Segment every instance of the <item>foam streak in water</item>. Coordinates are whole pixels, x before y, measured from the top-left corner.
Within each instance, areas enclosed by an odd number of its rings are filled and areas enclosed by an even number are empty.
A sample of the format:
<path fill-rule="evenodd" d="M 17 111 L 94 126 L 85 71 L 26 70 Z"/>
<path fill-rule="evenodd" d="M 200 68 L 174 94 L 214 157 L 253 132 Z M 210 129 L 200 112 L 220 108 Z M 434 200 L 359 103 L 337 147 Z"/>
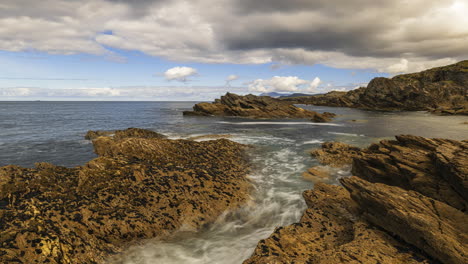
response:
<path fill-rule="evenodd" d="M 267 121 L 263 122 L 233 122 L 221 121 L 217 123 L 224 124 L 243 125 L 303 125 L 322 126 L 343 126 L 342 124 L 326 123 L 303 122 L 271 122 Z"/>

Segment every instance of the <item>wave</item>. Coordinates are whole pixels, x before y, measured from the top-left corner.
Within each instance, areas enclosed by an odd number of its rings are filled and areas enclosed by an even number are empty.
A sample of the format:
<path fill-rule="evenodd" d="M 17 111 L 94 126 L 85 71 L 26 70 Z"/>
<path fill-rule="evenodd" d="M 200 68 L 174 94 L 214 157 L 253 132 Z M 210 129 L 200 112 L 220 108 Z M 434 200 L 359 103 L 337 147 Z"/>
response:
<path fill-rule="evenodd" d="M 339 135 L 348 136 L 361 137 L 365 137 L 365 135 L 361 134 L 346 133 L 338 132 L 327 132 L 330 134 Z"/>
<path fill-rule="evenodd" d="M 343 126 L 342 124 L 328 123 L 323 123 L 305 122 L 286 122 L 288 121 L 280 122 L 282 121 L 270 122 L 271 121 L 263 122 L 260 121 L 256 122 L 234 122 L 220 121 L 216 123 L 224 124 L 243 125 L 303 125 L 322 126 Z"/>
<path fill-rule="evenodd" d="M 307 144 L 319 144 L 324 143 L 324 141 L 317 139 L 313 139 L 315 140 L 304 141 L 303 143 L 304 145 Z"/>

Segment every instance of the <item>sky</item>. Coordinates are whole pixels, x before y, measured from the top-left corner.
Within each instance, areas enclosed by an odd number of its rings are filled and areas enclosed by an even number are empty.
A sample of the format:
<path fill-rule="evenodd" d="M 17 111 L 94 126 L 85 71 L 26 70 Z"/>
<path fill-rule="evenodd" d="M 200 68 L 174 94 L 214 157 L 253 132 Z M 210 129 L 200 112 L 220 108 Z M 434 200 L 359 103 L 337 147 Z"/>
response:
<path fill-rule="evenodd" d="M 229 91 L 241 94 L 274 92 L 287 93 L 322 93 L 334 90 L 350 90 L 367 84 L 372 78 L 380 76 L 387 77 L 453 63 L 468 58 L 468 0 L 209 0 L 0 0 L 0 100 L 144 100 L 157 101 L 180 100 L 211 100 Z"/>

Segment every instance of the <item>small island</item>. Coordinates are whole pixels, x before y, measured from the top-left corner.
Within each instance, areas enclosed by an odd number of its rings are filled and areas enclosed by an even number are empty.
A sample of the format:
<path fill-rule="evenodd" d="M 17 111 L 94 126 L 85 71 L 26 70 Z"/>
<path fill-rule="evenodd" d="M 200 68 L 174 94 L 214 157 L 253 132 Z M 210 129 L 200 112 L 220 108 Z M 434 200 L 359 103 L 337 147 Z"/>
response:
<path fill-rule="evenodd" d="M 278 99 L 267 96 L 256 96 L 251 94 L 242 96 L 231 93 L 227 93 L 225 95 L 211 103 L 199 103 L 194 106 L 192 111 L 186 111 L 182 114 L 186 116 L 230 116 L 252 118 L 275 119 L 285 118 L 302 119 L 309 119 L 314 122 L 329 122 L 336 114 L 326 112 L 321 114 L 316 112 L 300 108 Z"/>

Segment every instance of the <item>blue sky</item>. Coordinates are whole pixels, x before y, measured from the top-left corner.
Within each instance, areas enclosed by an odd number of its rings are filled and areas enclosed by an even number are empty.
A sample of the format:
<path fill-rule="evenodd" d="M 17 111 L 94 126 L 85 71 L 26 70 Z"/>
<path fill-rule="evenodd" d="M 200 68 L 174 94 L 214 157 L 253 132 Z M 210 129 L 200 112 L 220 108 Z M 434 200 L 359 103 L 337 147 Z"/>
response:
<path fill-rule="evenodd" d="M 296 76 L 307 81 L 319 77 L 322 82 L 317 88 L 316 93 L 327 91 L 331 89 L 351 89 L 366 83 L 371 79 L 378 76 L 389 76 L 385 73 L 379 73 L 372 69 L 364 70 L 342 69 L 325 66 L 320 64 L 310 65 L 284 65 L 278 68 L 272 67 L 273 63 L 257 64 L 244 64 L 177 62 L 149 55 L 136 51 L 113 50 L 114 53 L 119 55 L 123 60 L 117 61 L 107 57 L 87 54 L 63 55 L 55 55 L 42 52 L 16 52 L 0 51 L 0 73 L 0 87 L 15 87 L 53 89 L 93 88 L 108 87 L 116 88 L 123 87 L 152 87 L 156 89 L 160 87 L 213 87 L 217 92 L 217 96 L 232 88 L 235 92 L 246 93 L 252 92 L 258 94 L 258 92 L 249 90 L 248 83 L 258 79 L 269 79 L 275 76 Z M 196 69 L 198 74 L 189 78 L 188 82 L 169 81 L 164 76 L 164 72 L 172 67 L 184 66 Z M 139 95 L 132 98 L 107 98 L 99 97 L 94 99 L 99 100 L 113 99 L 124 100 L 132 100 L 136 99 L 147 100 L 182 100 L 186 98 L 169 97 L 165 96 L 146 98 Z M 19 100 L 23 99 L 32 100 L 64 100 L 68 96 L 52 97 L 38 95 L 27 98 L 19 96 L 13 96 L 2 99 Z M 232 82 L 230 87 L 226 85 L 226 78 L 230 75 L 236 75 L 240 78 Z M 209 100 L 213 99 L 211 94 L 207 94 L 206 99 Z M 201 99 L 206 98 L 202 95 L 193 99 Z M 76 100 L 93 99 L 84 97 Z"/>
<path fill-rule="evenodd" d="M 428 68 L 450 64 L 468 58 L 468 3 L 464 0 L 402 0 L 386 1 L 364 0 L 355 1 L 343 0 L 278 0 L 262 1 L 240 0 L 142 0 L 136 1 L 120 0 L 2 0 L 0 4 L 0 100 L 211 100 L 228 91 L 239 93 L 285 92 L 321 93 L 334 90 L 348 90 L 364 85 L 377 76 L 389 77 L 397 74 L 420 71 Z M 227 86 L 228 75 L 232 81 Z"/>

